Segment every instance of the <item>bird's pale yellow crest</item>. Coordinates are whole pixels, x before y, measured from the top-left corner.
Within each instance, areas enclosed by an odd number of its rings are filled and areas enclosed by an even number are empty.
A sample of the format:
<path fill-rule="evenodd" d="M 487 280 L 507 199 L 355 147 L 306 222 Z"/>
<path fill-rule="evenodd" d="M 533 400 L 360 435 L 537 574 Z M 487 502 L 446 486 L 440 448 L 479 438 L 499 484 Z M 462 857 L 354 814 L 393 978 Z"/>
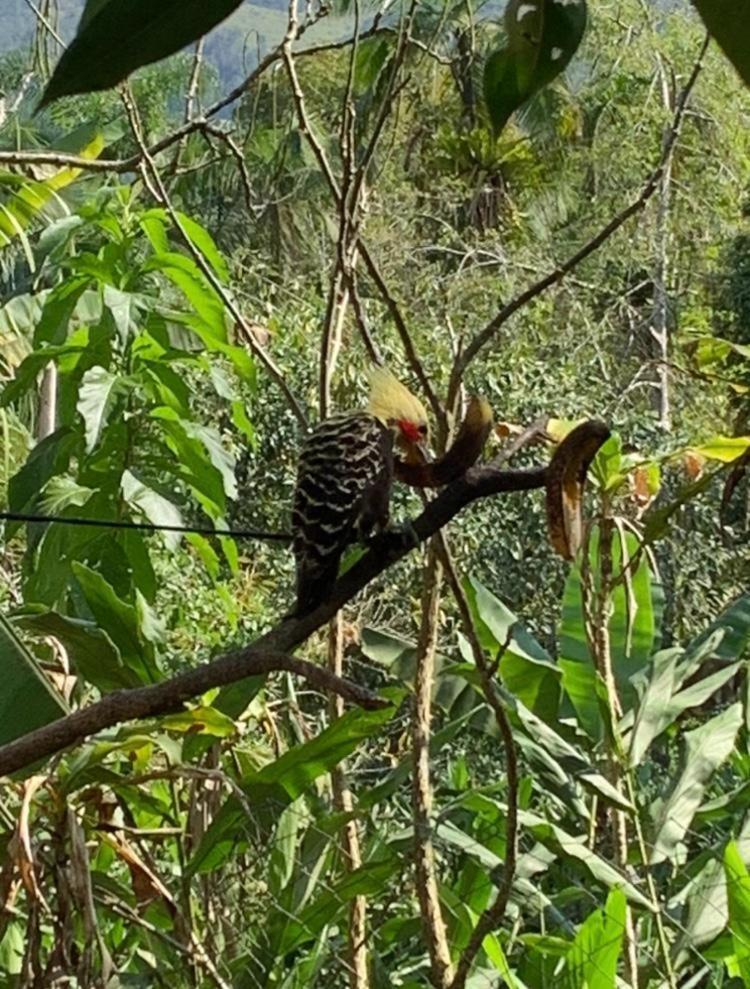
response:
<path fill-rule="evenodd" d="M 370 373 L 370 395 L 367 410 L 387 425 L 400 422 L 407 422 L 417 427 L 428 427 L 428 418 L 424 405 L 385 367 L 374 367 Z"/>

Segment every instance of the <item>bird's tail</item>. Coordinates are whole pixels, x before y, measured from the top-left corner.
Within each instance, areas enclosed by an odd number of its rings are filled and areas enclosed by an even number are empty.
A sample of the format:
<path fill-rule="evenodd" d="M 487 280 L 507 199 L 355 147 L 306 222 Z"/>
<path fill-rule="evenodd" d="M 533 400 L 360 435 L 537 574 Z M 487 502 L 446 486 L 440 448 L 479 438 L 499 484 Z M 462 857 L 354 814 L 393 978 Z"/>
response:
<path fill-rule="evenodd" d="M 303 567 L 298 571 L 296 589 L 297 600 L 294 614 L 297 616 L 305 614 L 311 611 L 328 599 L 337 577 L 339 565 L 339 556 L 322 564 L 318 563 L 313 567 Z"/>

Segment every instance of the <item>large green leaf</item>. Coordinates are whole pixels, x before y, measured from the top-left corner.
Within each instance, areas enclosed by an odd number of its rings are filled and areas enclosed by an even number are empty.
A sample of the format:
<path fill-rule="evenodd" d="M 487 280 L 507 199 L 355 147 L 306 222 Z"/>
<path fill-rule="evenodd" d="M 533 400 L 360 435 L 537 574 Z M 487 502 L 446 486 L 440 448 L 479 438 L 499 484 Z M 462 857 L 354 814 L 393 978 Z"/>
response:
<path fill-rule="evenodd" d="M 130 470 L 125 470 L 122 475 L 121 482 L 122 495 L 132 508 L 142 513 L 153 525 L 160 526 L 166 525 L 173 526 L 179 526 L 183 524 L 182 516 L 178 508 L 165 497 L 142 482 Z M 181 536 L 179 532 L 163 532 L 162 536 L 167 547 L 175 550 L 179 544 Z"/>
<path fill-rule="evenodd" d="M 735 956 L 744 987 L 750 987 L 750 877 L 736 842 L 729 842 L 725 850 L 724 864 L 727 892 L 729 927 L 734 947 Z"/>
<path fill-rule="evenodd" d="M 711 642 L 711 652 L 724 663 L 731 663 L 743 657 L 750 646 L 750 594 L 743 594 L 725 608 L 714 621 L 687 646 L 681 666 L 681 675 L 683 680 L 692 675 L 704 660 L 707 643 Z M 721 633 L 717 642 L 716 633 Z"/>
<path fill-rule="evenodd" d="M 107 633 L 92 623 L 69 618 L 52 611 L 35 614 L 22 614 L 15 623 L 38 634 L 51 635 L 58 639 L 65 648 L 75 670 L 83 679 L 97 687 L 101 692 L 140 685 L 140 679 L 122 663 L 119 651 Z"/>
<path fill-rule="evenodd" d="M 631 710 L 637 699 L 633 679 L 648 666 L 659 631 L 663 598 L 660 585 L 653 581 L 647 559 L 644 554 L 639 565 L 626 582 L 619 582 L 610 596 L 612 609 L 609 624 L 611 659 L 620 700 L 625 711 Z M 566 582 L 563 601 L 563 615 L 559 633 L 559 660 L 564 688 L 581 726 L 591 738 L 601 742 L 604 736 L 604 722 L 597 682 L 597 675 L 587 638 L 584 618 L 583 587 L 580 563 L 571 569 Z M 638 548 L 635 537 L 628 533 L 622 534 L 615 530 L 612 546 L 613 574 L 618 575 Z M 598 532 L 594 530 L 590 539 L 589 550 L 594 574 L 598 571 L 600 556 Z"/>
<path fill-rule="evenodd" d="M 708 785 L 716 770 L 728 759 L 734 748 L 735 740 L 743 719 L 742 704 L 736 703 L 700 727 L 685 734 L 684 739 L 683 770 L 668 794 L 655 802 L 653 810 L 654 818 L 654 841 L 650 860 L 652 864 L 674 859 L 679 856 L 679 846 L 688 830 Z"/>
<path fill-rule="evenodd" d="M 737 70 L 746 84 L 750 87 L 750 4 L 745 0 L 692 0 L 708 29 Z"/>
<path fill-rule="evenodd" d="M 654 657 L 652 675 L 636 714 L 633 730 L 629 740 L 630 758 L 632 764 L 637 765 L 642 761 L 651 743 L 686 711 L 700 706 L 738 673 L 742 664 L 738 662 L 726 666 L 683 689 L 679 689 L 685 678 L 683 668 L 679 662 L 683 652 L 678 648 L 657 653 Z M 704 658 L 708 660 L 713 654 L 713 649 L 707 649 Z M 720 641 L 721 633 L 716 633 L 713 641 Z"/>
<path fill-rule="evenodd" d="M 99 441 L 102 430 L 112 409 L 120 382 L 119 377 L 103 367 L 97 365 L 87 370 L 84 374 L 80 385 L 77 409 L 84 421 L 87 452 L 91 452 Z"/>
<path fill-rule="evenodd" d="M 115 86 L 136 69 L 173 53 L 206 33 L 239 6 L 241 0 L 164 0 L 157 4 L 148 0 L 88 0 L 77 34 L 60 59 L 43 95 L 40 107 L 62 96 L 106 89 Z"/>
<path fill-rule="evenodd" d="M 119 598 L 110 584 L 98 573 L 85 565 L 73 562 L 72 570 L 85 598 L 87 604 L 97 624 L 109 637 L 118 649 L 126 666 L 136 675 L 140 683 L 155 682 L 158 678 L 158 671 L 154 661 L 153 648 L 142 634 L 138 613 L 135 607 Z"/>
<path fill-rule="evenodd" d="M 559 670 L 547 652 L 504 604 L 475 578 L 469 578 L 465 583 L 465 589 L 481 644 L 494 659 L 505 646 L 499 666 L 499 673 L 504 685 L 524 706 L 547 722 L 552 723 L 557 715 L 559 696 Z"/>
<path fill-rule="evenodd" d="M 595 910 L 582 924 L 567 955 L 562 985 L 566 989 L 616 989 L 618 960 L 622 947 L 626 924 L 626 899 L 622 892 L 616 889 L 610 893 L 603 911 Z"/>
<path fill-rule="evenodd" d="M 484 96 L 495 133 L 500 132 L 513 112 L 527 99 L 558 76 L 565 68 L 575 53 L 582 39 L 586 23 L 586 0 L 510 0 L 505 9 L 505 25 L 507 40 L 505 47 L 493 53 L 486 62 L 484 74 Z"/>
<path fill-rule="evenodd" d="M 579 750 L 563 738 L 549 726 L 513 698 L 507 697 L 506 702 L 510 709 L 514 726 L 528 736 L 534 743 L 547 751 L 550 755 L 571 778 L 596 794 L 607 803 L 625 810 L 633 811 L 632 805 L 623 794 L 619 793 Z"/>
<path fill-rule="evenodd" d="M 4 616 L 0 613 L 0 676 L 3 685 L 0 691 L 0 745 L 10 742 L 24 734 L 69 714 L 69 708 L 63 698 L 53 687 L 41 671 L 35 659 L 19 639 Z"/>
<path fill-rule="evenodd" d="M 379 664 L 391 676 L 412 687 L 416 668 L 416 643 L 373 628 L 364 628 L 362 635 L 362 650 L 365 655 Z M 477 710 L 477 719 L 485 720 L 479 709 L 482 703 L 472 686 L 467 684 L 462 677 L 453 675 L 451 665 L 443 654 L 438 652 L 435 658 L 436 674 L 433 689 L 433 703 L 453 719 Z M 488 711 L 486 721 L 495 723 L 492 715 Z"/>

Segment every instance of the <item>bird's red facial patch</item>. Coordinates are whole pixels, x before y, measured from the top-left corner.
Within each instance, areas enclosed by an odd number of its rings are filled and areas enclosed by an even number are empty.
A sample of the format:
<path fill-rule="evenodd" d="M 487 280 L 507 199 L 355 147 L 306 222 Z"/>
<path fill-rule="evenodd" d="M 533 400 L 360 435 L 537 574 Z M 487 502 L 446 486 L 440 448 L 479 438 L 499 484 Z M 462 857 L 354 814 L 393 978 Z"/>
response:
<path fill-rule="evenodd" d="M 423 438 L 419 426 L 412 422 L 407 420 L 398 420 L 398 425 L 401 431 L 402 437 L 409 442 L 415 444 L 420 442 Z"/>

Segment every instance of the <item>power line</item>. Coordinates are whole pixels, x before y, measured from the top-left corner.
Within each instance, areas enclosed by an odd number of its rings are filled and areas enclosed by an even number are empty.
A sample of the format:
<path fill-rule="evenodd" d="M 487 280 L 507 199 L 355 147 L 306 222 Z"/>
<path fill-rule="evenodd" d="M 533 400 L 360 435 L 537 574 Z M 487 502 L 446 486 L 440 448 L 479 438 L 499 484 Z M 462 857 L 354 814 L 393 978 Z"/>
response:
<path fill-rule="evenodd" d="M 167 532 L 188 533 L 212 536 L 230 536 L 236 538 L 271 542 L 290 543 L 292 538 L 291 533 L 256 529 L 213 528 L 200 526 L 160 525 L 127 521 L 106 520 L 80 517 L 70 517 L 14 512 L 0 512 L 0 520 L 48 524 L 53 523 L 115 529 L 137 530 L 151 532 Z"/>

